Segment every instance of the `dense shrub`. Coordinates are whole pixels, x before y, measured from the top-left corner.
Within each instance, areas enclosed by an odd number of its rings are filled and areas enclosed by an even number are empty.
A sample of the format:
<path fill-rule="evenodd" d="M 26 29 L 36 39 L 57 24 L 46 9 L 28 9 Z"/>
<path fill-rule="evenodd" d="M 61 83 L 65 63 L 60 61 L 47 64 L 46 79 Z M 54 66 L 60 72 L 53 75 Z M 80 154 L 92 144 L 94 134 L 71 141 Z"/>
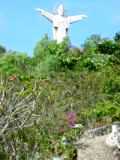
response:
<path fill-rule="evenodd" d="M 97 103 L 95 107 L 91 108 L 90 108 L 86 111 L 87 110 L 83 110 L 81 114 L 81 120 L 83 123 L 84 124 L 88 127 L 92 128 L 99 127 L 101 126 L 110 124 L 115 121 L 120 121 L 120 104 L 117 103 L 113 103 L 109 101 L 105 101 Z"/>
<path fill-rule="evenodd" d="M 0 55 L 4 54 L 5 52 L 6 54 L 6 50 L 5 47 L 4 47 L 0 45 Z"/>
<path fill-rule="evenodd" d="M 80 58 L 80 54 L 77 49 L 75 50 L 69 48 L 69 40 L 67 39 L 60 44 L 58 44 L 54 41 L 50 41 L 46 36 L 42 41 L 38 42 L 38 43 L 34 51 L 34 55 L 33 59 L 38 63 L 36 64 L 35 65 L 35 74 L 37 74 L 39 76 L 43 75 L 47 75 L 52 72 L 55 71 L 53 72 L 60 71 L 58 72 L 63 71 L 67 69 L 73 69 L 77 62 Z"/>
<path fill-rule="evenodd" d="M 55 155 L 65 155 L 67 160 L 71 160 L 75 159 L 76 153 L 76 149 L 73 144 L 73 141 L 77 140 L 83 131 L 84 127 L 95 127 L 111 123 L 116 120 L 120 120 L 120 84 L 119 86 L 120 78 L 120 66 L 119 57 L 120 49 L 118 40 L 120 36 L 115 40 L 106 40 L 96 35 L 92 35 L 85 43 L 81 54 L 80 48 L 71 48 L 71 46 L 68 39 L 59 44 L 54 41 L 50 41 L 47 36 L 39 42 L 37 44 L 34 50 L 34 54 L 31 58 L 24 54 L 13 52 L 0 55 L 0 159 L 33 160 L 41 159 L 45 160 L 50 158 Z M 73 128 L 77 122 L 81 128 Z"/>
<path fill-rule="evenodd" d="M 110 65 L 110 60 L 111 56 L 107 55 L 99 54 L 93 54 L 95 53 L 91 54 L 88 54 L 84 53 L 86 54 L 82 55 L 79 61 L 77 61 L 76 65 L 76 69 L 79 70 L 86 70 L 84 69 L 91 71 L 97 71 L 101 70 L 107 66 L 108 65 Z"/>
<path fill-rule="evenodd" d="M 26 54 L 24 54 L 16 52 L 9 52 L 11 53 L 7 53 L 1 57 L 0 58 L 0 72 L 2 72 L 8 75 L 8 76 L 11 75 L 15 74 L 20 76 L 27 75 L 29 75 L 27 74 L 31 72 L 30 71 L 32 63 L 31 57 L 30 59 Z"/>
<path fill-rule="evenodd" d="M 111 40 L 104 40 L 103 42 L 97 45 L 97 51 L 102 54 L 107 54 L 111 55 L 115 53 L 115 52 L 118 48 L 117 44 L 115 43 Z"/>
<path fill-rule="evenodd" d="M 114 37 L 115 42 L 120 43 L 120 32 L 117 32 Z"/>

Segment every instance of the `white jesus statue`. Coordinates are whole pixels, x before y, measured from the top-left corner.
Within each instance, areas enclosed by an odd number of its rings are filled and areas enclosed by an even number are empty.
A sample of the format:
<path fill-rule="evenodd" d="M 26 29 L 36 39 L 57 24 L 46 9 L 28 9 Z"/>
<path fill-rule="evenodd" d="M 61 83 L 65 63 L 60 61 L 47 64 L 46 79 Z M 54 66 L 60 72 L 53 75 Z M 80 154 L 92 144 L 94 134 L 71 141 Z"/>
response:
<path fill-rule="evenodd" d="M 40 14 L 49 20 L 53 25 L 53 39 L 57 41 L 57 43 L 59 43 L 63 41 L 66 36 L 67 38 L 68 34 L 68 33 L 70 25 L 71 24 L 75 22 L 79 21 L 85 18 L 87 18 L 87 16 L 85 15 L 68 16 L 66 16 L 64 15 L 65 9 L 64 11 L 64 7 L 61 3 L 61 6 L 60 4 L 57 10 L 57 14 L 51 13 L 48 12 L 42 9 L 38 8 L 36 9 L 39 13 L 40 11 Z"/>

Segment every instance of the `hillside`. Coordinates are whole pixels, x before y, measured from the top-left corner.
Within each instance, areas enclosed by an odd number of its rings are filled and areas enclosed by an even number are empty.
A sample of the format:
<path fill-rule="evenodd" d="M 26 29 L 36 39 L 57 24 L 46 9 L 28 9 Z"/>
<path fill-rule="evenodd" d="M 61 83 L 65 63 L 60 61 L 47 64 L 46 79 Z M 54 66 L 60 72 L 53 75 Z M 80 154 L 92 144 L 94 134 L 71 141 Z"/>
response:
<path fill-rule="evenodd" d="M 78 48 L 71 47 L 68 39 L 58 45 L 55 41 L 51 41 L 46 37 L 38 42 L 33 52 L 33 56 L 29 57 L 27 54 L 14 51 L 7 51 L 4 46 L 0 46 L 0 159 L 5 160 L 12 159 L 21 160 L 36 160 L 40 159 L 45 160 L 49 159 L 55 155 L 64 155 L 67 160 L 71 160 L 75 159 L 76 149 L 73 145 L 73 142 L 80 138 L 84 130 L 110 124 L 115 121 L 120 119 L 120 33 L 118 32 L 113 39 L 108 39 L 102 38 L 98 35 L 93 35 L 85 41 L 82 51 Z M 74 128 L 75 124 L 80 124 L 80 128 Z"/>

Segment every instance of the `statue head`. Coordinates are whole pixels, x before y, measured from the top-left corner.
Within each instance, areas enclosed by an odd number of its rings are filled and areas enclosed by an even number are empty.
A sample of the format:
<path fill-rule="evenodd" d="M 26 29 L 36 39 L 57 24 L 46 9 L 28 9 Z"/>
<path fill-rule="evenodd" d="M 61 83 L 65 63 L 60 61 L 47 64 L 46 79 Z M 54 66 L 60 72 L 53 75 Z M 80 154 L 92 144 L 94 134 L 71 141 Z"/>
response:
<path fill-rule="evenodd" d="M 63 16 L 64 16 L 64 8 L 63 4 L 60 4 L 57 10 L 58 15 Z"/>

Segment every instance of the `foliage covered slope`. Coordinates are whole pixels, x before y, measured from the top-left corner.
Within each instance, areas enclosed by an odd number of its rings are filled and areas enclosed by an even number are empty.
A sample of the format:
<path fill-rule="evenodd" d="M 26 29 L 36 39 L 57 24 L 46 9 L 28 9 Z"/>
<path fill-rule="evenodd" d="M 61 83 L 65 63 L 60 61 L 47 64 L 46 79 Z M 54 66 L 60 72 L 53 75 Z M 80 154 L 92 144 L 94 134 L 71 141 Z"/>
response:
<path fill-rule="evenodd" d="M 61 143 L 61 139 L 65 137 L 71 143 L 82 132 L 82 129 L 89 127 L 91 128 L 111 123 L 113 121 L 120 120 L 120 34 L 116 33 L 115 37 L 111 40 L 103 38 L 97 35 L 93 35 L 85 41 L 82 52 L 79 48 L 72 48 L 69 44 L 69 40 L 66 40 L 62 43 L 57 45 L 55 41 L 51 41 L 46 37 L 39 42 L 38 42 L 34 50 L 33 57 L 28 57 L 27 54 L 15 52 L 7 52 L 4 47 L 0 46 L 0 143 L 0 159 L 6 160 L 9 159 L 26 160 L 35 159 L 33 160 L 41 159 L 46 160 L 56 154 L 64 154 L 68 160 L 74 159 L 75 153 L 73 146 L 69 144 L 66 146 Z M 83 127 L 79 129 L 72 129 L 74 128 L 69 126 L 77 123 L 81 124 Z"/>

